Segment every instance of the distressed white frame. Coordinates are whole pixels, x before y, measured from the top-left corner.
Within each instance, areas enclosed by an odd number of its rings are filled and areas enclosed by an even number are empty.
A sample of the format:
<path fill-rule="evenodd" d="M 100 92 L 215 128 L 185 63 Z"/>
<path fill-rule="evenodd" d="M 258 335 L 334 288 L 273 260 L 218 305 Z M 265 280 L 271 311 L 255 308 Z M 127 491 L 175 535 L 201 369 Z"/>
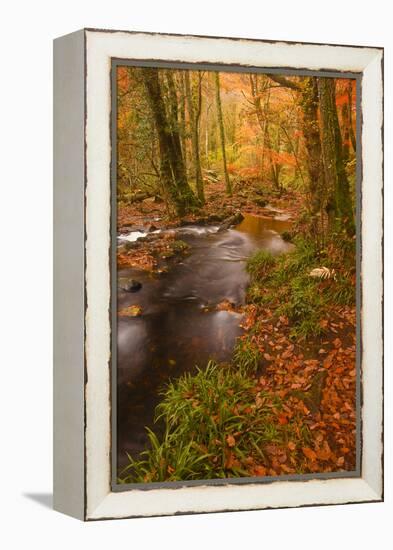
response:
<path fill-rule="evenodd" d="M 382 433 L 382 382 L 383 372 L 382 301 L 383 295 L 382 264 L 383 112 L 382 50 L 378 48 L 320 45 L 184 36 L 85 30 L 86 77 L 86 217 L 85 221 L 86 237 L 85 261 L 86 277 L 85 353 L 86 369 L 85 406 L 85 492 L 84 519 L 118 518 L 136 516 L 168 515 L 177 513 L 256 509 L 351 502 L 379 501 L 383 498 Z M 208 486 L 201 485 L 174 489 L 164 488 L 146 490 L 132 489 L 122 492 L 111 492 L 110 435 L 111 426 L 110 411 L 110 166 L 111 158 L 110 133 L 110 113 L 111 107 L 110 80 L 111 58 L 140 59 L 243 65 L 257 67 L 362 72 L 362 259 L 362 338 L 363 344 L 362 367 L 362 477 L 353 478 L 300 481 L 277 481 L 267 484 Z"/>

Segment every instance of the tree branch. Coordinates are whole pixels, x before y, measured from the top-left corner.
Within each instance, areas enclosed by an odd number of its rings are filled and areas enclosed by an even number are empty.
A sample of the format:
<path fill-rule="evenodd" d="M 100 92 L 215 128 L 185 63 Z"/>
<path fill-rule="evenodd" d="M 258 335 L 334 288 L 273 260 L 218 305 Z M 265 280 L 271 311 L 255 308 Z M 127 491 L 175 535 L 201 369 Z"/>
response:
<path fill-rule="evenodd" d="M 269 74 L 268 76 L 270 79 L 284 87 L 292 89 L 298 91 L 302 91 L 302 90 L 301 86 L 294 82 L 293 82 L 282 76 L 273 74 Z"/>

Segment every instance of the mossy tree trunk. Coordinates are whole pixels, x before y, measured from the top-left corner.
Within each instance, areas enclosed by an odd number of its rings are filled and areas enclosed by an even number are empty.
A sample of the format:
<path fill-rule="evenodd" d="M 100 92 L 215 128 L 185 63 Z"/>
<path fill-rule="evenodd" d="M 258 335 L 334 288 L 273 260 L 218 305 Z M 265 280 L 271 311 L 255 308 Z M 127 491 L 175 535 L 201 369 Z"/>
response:
<path fill-rule="evenodd" d="M 166 106 L 164 101 L 160 83 L 158 69 L 150 68 L 143 71 L 143 79 L 151 111 L 154 119 L 159 141 L 161 175 L 169 196 L 175 207 L 178 214 L 183 215 L 190 208 L 196 204 L 196 199 L 188 183 L 186 171 L 181 151 L 180 138 L 177 124 L 174 124 L 174 116 L 177 115 L 177 104 L 174 112 L 173 95 L 170 100 L 171 104 L 167 114 Z M 169 92 L 169 97 L 171 98 L 171 87 L 173 83 L 171 75 L 167 81 Z"/>
<path fill-rule="evenodd" d="M 190 72 L 186 70 L 185 77 L 185 84 L 189 117 L 191 129 L 191 136 L 193 156 L 196 188 L 198 198 L 202 206 L 205 202 L 204 191 L 202 173 L 200 156 L 199 133 L 199 127 L 202 105 L 202 75 L 200 71 L 198 71 L 196 90 L 196 95 L 194 92 L 194 88 L 191 83 Z"/>
<path fill-rule="evenodd" d="M 219 73 L 215 71 L 215 82 L 216 98 L 217 114 L 221 145 L 222 153 L 223 165 L 225 182 L 226 190 L 227 195 L 232 196 L 232 186 L 229 177 L 227 166 L 226 156 L 225 141 L 225 133 L 223 119 L 221 102 L 220 89 L 220 84 Z"/>
<path fill-rule="evenodd" d="M 344 228 L 349 235 L 353 235 L 355 230 L 352 203 L 348 179 L 346 173 L 343 152 L 343 147 L 336 106 L 335 91 L 335 81 L 333 78 L 321 77 L 317 77 L 321 116 L 321 136 L 324 170 L 326 186 L 329 194 L 327 206 L 329 215 L 330 227 L 333 230 Z"/>
<path fill-rule="evenodd" d="M 350 81 L 349 80 L 347 88 L 348 102 L 348 108 L 349 130 L 349 135 L 352 147 L 354 152 L 356 153 L 356 137 L 355 132 L 353 127 L 352 108 L 352 82 Z"/>
<path fill-rule="evenodd" d="M 178 87 L 180 91 L 179 119 L 179 130 L 181 139 L 181 143 L 183 159 L 185 165 L 186 171 L 188 167 L 187 160 L 187 139 L 186 116 L 186 96 L 185 79 L 185 75 L 186 71 L 178 71 Z"/>
<path fill-rule="evenodd" d="M 326 201 L 326 195 L 324 169 L 322 154 L 322 148 L 318 116 L 319 102 L 317 81 L 315 77 L 306 77 L 303 84 L 300 101 L 303 113 L 303 132 L 304 140 L 307 152 L 307 166 L 309 178 L 310 211 L 311 217 L 311 227 L 315 238 L 323 237 L 325 231 L 324 220 Z"/>

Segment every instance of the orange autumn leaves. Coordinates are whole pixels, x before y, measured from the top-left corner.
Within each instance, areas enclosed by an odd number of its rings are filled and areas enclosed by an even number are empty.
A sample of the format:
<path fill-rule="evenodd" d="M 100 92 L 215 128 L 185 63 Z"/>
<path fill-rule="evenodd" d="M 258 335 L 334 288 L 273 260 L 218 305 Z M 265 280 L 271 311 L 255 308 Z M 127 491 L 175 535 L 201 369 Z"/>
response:
<path fill-rule="evenodd" d="M 309 349 L 307 355 L 311 358 L 306 358 L 305 350 L 289 341 L 287 333 L 287 319 L 283 316 L 275 319 L 269 309 L 258 310 L 252 305 L 244 324 L 246 329 L 253 326 L 259 315 L 266 321 L 253 341 L 262 351 L 265 363 L 264 374 L 259 379 L 256 385 L 257 397 L 260 390 L 279 397 L 285 402 L 282 410 L 271 409 L 278 425 L 284 425 L 291 421 L 293 436 L 286 446 L 270 445 L 266 447 L 267 459 L 263 465 L 270 476 L 293 473 L 300 468 L 302 472 L 333 472 L 343 470 L 354 470 L 356 461 L 356 411 L 355 407 L 356 389 L 355 346 L 355 309 L 348 307 L 336 308 L 324 322 L 329 330 L 330 335 L 324 339 L 320 348 Z M 325 380 L 320 389 L 320 403 L 312 403 L 315 381 L 318 376 Z M 305 425 L 309 432 L 307 445 L 299 445 L 296 433 L 300 435 Z"/>

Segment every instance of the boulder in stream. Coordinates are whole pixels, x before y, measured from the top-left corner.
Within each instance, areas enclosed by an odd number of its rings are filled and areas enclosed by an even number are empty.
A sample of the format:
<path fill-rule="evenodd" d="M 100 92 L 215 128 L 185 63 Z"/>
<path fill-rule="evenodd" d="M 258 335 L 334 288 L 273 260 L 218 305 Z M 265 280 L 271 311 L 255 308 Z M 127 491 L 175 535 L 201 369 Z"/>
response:
<path fill-rule="evenodd" d="M 238 212 L 234 214 L 225 219 L 222 225 L 220 226 L 219 231 L 225 230 L 237 225 L 243 221 L 244 217 L 241 212 Z"/>

